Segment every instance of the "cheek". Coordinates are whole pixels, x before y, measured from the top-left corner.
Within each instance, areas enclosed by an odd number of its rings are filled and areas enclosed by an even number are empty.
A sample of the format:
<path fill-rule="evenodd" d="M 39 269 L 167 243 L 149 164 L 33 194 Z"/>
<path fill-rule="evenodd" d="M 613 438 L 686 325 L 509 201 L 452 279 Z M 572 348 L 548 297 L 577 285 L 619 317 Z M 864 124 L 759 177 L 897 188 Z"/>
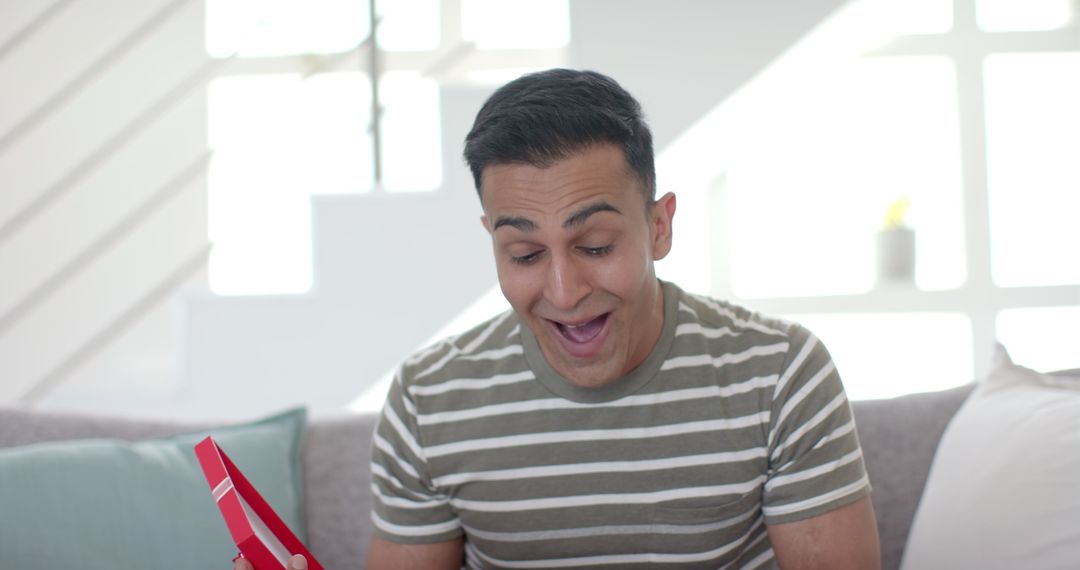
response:
<path fill-rule="evenodd" d="M 617 254 L 609 258 L 607 263 L 602 264 L 596 271 L 596 280 L 603 284 L 603 288 L 623 298 L 629 297 L 640 288 L 642 282 L 648 278 L 647 259 L 636 252 L 629 252 L 622 254 Z"/>
<path fill-rule="evenodd" d="M 510 304 L 517 309 L 521 309 L 530 305 L 533 299 L 537 294 L 535 290 L 538 280 L 529 276 L 529 272 L 508 262 L 497 264 L 497 274 L 502 292 Z"/>

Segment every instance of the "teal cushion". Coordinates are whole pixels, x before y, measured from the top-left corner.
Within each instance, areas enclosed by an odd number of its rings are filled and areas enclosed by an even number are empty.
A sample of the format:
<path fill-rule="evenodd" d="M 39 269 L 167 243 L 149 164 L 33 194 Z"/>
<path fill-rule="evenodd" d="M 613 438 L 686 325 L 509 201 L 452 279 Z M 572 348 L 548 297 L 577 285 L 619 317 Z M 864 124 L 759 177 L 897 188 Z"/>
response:
<path fill-rule="evenodd" d="M 306 418 L 304 409 L 294 409 L 258 422 L 224 427 L 203 432 L 135 442 L 99 439 L 44 443 L 0 450 L 0 568 L 112 569 L 127 568 L 195 569 L 228 568 L 237 552 L 195 456 L 193 446 L 210 433 L 286 523 L 304 540 L 301 473 L 298 453 Z"/>

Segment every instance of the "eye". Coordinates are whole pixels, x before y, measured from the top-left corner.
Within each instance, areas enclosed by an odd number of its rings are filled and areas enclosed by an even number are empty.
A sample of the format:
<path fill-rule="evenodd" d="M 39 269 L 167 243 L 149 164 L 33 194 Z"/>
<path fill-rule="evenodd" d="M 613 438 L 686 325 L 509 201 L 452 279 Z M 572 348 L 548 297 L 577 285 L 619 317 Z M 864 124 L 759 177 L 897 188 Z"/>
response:
<path fill-rule="evenodd" d="M 517 256 L 511 256 L 510 258 L 513 263 L 521 265 L 530 265 L 534 263 L 538 260 L 542 253 L 542 252 L 538 250 L 525 255 Z"/>
<path fill-rule="evenodd" d="M 580 251 L 589 256 L 596 257 L 600 257 L 605 255 L 611 252 L 614 246 L 609 244 L 609 245 L 598 247 L 579 247 L 579 251 Z"/>

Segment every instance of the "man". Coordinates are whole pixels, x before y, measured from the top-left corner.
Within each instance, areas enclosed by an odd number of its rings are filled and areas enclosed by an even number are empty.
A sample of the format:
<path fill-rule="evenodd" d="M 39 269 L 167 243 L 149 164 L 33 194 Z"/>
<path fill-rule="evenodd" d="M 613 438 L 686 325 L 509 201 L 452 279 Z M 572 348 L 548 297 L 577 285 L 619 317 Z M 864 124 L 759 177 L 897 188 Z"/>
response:
<path fill-rule="evenodd" d="M 471 567 L 874 568 L 879 565 L 878 540 L 865 472 L 849 406 L 834 367 L 824 347 L 802 327 L 684 291 L 655 277 L 654 263 L 670 252 L 676 199 L 670 192 L 656 200 L 651 136 L 637 102 L 613 80 L 596 73 L 556 69 L 522 77 L 497 90 L 480 111 L 464 148 L 483 207 L 482 222 L 491 236 L 500 285 L 513 310 L 416 354 L 402 365 L 388 396 L 373 442 L 374 528 L 368 568 L 425 569 Z"/>

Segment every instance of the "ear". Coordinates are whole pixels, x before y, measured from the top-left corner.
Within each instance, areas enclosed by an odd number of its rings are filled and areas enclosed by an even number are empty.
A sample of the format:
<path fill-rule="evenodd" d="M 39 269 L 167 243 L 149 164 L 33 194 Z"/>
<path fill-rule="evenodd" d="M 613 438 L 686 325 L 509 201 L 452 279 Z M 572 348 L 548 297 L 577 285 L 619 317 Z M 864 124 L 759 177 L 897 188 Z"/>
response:
<path fill-rule="evenodd" d="M 651 207 L 650 218 L 650 231 L 652 235 L 652 252 L 654 261 L 662 259 L 670 252 L 672 245 L 672 223 L 676 208 L 676 196 L 669 192 L 656 201 Z"/>
<path fill-rule="evenodd" d="M 492 232 L 492 231 L 488 223 L 488 219 L 486 215 L 487 214 L 480 216 L 480 219 L 481 223 L 484 228 L 489 234 L 489 236 Z"/>

